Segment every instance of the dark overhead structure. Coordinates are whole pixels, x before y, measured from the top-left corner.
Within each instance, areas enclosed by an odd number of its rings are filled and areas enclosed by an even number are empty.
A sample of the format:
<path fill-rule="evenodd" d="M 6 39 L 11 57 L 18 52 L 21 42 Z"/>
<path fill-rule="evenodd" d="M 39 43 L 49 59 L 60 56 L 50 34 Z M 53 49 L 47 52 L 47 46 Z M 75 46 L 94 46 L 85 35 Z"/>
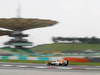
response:
<path fill-rule="evenodd" d="M 10 35 L 13 31 L 4 30 L 0 30 L 0 36 L 6 35 Z"/>
<path fill-rule="evenodd" d="M 12 31 L 2 31 L 1 29 L 0 34 L 0 36 L 5 35 L 9 35 L 9 36 L 14 38 L 4 44 L 9 45 L 10 45 L 14 47 L 15 48 L 23 49 L 24 48 L 27 46 L 32 46 L 32 42 L 30 42 L 26 39 L 24 39 L 24 37 L 28 37 L 28 34 L 23 34 L 22 31 L 30 29 L 38 28 L 52 26 L 58 22 L 56 21 L 49 20 L 43 19 L 37 19 L 27 18 L 29 19 L 23 18 L 1 18 L 0 21 L 0 28 L 10 29 Z"/>
<path fill-rule="evenodd" d="M 17 31 L 17 30 L 21 31 L 30 29 L 44 27 L 51 26 L 57 23 L 56 21 L 47 20 L 43 19 L 34 19 L 28 18 L 30 19 L 20 18 L 9 18 L 7 19 L 3 18 L 1 19 L 0 20 L 0 27 L 3 28 L 9 29 Z"/>

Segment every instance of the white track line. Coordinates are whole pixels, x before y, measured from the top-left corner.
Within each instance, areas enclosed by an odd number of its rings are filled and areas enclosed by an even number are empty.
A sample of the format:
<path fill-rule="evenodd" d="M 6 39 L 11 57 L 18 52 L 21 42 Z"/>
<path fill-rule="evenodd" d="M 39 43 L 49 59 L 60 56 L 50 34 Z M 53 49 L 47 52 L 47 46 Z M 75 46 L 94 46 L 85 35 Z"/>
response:
<path fill-rule="evenodd" d="M 31 66 L 22 65 L 18 65 L 15 67 L 26 68 L 30 67 Z"/>
<path fill-rule="evenodd" d="M 3 65 L 1 66 L 8 67 L 12 67 L 16 65 Z"/>

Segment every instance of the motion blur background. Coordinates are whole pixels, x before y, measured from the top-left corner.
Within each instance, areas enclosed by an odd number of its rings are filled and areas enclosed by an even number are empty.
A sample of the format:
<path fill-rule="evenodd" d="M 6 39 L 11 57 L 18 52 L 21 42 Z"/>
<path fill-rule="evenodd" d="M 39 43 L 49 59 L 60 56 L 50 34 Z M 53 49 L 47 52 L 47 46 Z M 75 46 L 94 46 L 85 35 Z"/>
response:
<path fill-rule="evenodd" d="M 100 37 L 100 4 L 100 0 L 0 0 L 0 18 L 9 18 L 16 17 L 17 11 L 17 9 L 20 2 L 20 7 L 21 11 L 20 14 L 22 18 L 33 18 L 50 19 L 55 20 L 59 22 L 58 24 L 52 27 L 33 29 L 25 31 L 23 32 L 30 34 L 30 37 L 28 37 L 29 40 L 35 43 L 33 44 L 35 45 L 40 44 L 51 43 L 52 41 L 52 39 L 51 38 L 55 36 L 69 37 L 89 37 L 93 36 Z M 7 36 L 4 36 L 0 37 L 0 46 L 3 46 L 2 42 L 3 43 L 8 40 L 11 39 Z"/>

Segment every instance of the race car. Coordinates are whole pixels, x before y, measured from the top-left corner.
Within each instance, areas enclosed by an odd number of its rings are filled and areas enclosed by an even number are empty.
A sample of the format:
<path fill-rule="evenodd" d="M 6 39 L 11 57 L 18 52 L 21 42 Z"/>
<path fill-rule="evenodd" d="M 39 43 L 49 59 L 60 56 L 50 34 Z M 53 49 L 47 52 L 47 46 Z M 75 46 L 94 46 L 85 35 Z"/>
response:
<path fill-rule="evenodd" d="M 47 65 L 50 66 L 67 66 L 69 62 L 70 61 L 61 60 L 58 60 L 54 61 L 48 61 Z"/>
<path fill-rule="evenodd" d="M 68 66 L 69 64 L 69 62 L 78 62 L 82 63 L 86 62 L 90 62 L 90 60 L 86 58 L 82 58 L 74 57 L 65 57 L 59 60 L 48 61 L 47 65 L 50 66 Z"/>

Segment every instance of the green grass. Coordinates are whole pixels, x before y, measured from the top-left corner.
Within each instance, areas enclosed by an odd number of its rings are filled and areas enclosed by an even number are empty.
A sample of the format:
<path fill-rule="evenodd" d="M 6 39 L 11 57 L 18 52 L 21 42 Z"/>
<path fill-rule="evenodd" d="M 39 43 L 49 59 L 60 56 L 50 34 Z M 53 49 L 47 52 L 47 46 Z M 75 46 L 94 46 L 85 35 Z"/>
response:
<path fill-rule="evenodd" d="M 58 53 L 56 52 L 61 53 L 63 52 L 64 53 L 68 51 L 72 51 L 73 52 L 78 51 L 82 51 L 90 49 L 96 51 L 94 50 L 99 51 L 100 49 L 100 44 L 72 44 L 58 43 L 52 43 L 54 44 L 50 44 L 40 45 L 36 46 L 29 50 L 13 49 L 11 48 L 0 48 L 2 49 L 10 52 L 14 54 L 18 54 L 31 55 L 32 53 L 33 52 L 38 53 L 50 53 L 48 54 L 52 53 L 50 54 L 54 53 Z M 32 51 L 32 52 L 31 52 L 31 51 Z"/>
<path fill-rule="evenodd" d="M 7 62 L 20 63 L 30 63 L 43 64 L 47 64 L 48 61 L 36 60 L 0 60 L 0 62 Z M 100 66 L 100 62 L 90 62 L 84 63 L 74 62 L 70 62 L 69 65 L 83 65 L 96 66 Z"/>
<path fill-rule="evenodd" d="M 74 62 L 70 62 L 70 65 L 82 65 L 95 66 L 100 66 L 100 62 L 90 62 L 84 63 Z"/>
<path fill-rule="evenodd" d="M 37 63 L 42 64 L 47 62 L 48 61 L 36 60 L 0 60 L 0 62 L 7 62 L 20 63 Z"/>
<path fill-rule="evenodd" d="M 60 52 L 65 51 L 79 51 L 91 49 L 94 50 L 100 50 L 100 44 L 70 44 L 58 43 L 54 43 L 52 44 L 48 44 L 36 46 L 31 49 L 34 51 L 41 51 L 39 52 L 48 50 L 51 51 L 62 51 Z"/>

